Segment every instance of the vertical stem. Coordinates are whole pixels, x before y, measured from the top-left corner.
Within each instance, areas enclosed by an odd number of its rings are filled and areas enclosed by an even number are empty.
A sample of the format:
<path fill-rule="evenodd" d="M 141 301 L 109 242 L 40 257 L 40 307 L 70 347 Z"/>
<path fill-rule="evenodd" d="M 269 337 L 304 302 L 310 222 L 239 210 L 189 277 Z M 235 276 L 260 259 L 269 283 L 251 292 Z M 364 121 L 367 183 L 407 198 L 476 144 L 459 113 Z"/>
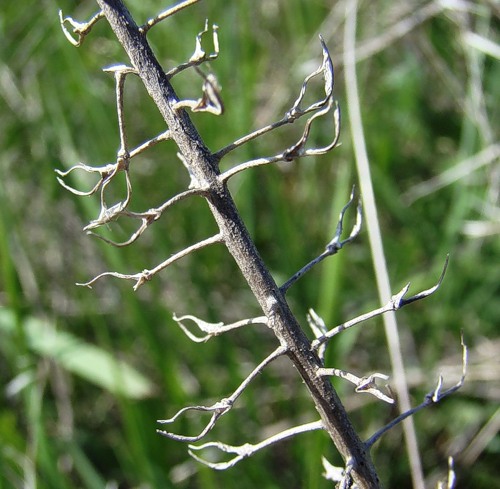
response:
<path fill-rule="evenodd" d="M 362 123 L 356 72 L 355 45 L 356 34 L 357 0 L 351 0 L 347 5 L 344 46 L 344 60 L 346 88 L 349 117 L 357 170 L 360 187 L 366 219 L 379 297 L 381 304 L 385 304 L 390 300 L 392 295 L 378 218 Z M 383 315 L 385 334 L 388 344 L 394 381 L 399 401 L 399 408 L 401 413 L 409 411 L 411 407 L 399 337 L 398 327 L 394 310 Z M 424 489 L 424 480 L 415 429 L 412 417 L 408 417 L 403 423 L 403 428 L 411 468 L 414 489 Z"/>
<path fill-rule="evenodd" d="M 260 256 L 239 214 L 225 183 L 219 179 L 218 160 L 207 148 L 184 109 L 176 112 L 173 108 L 178 99 L 167 77 L 155 57 L 145 37 L 139 30 L 133 19 L 121 0 L 97 0 L 105 16 L 167 124 L 172 137 L 176 143 L 197 183 L 207 189 L 207 201 L 220 230 L 226 247 L 235 260 L 260 305 L 281 345 L 286 347 L 288 356 L 304 380 L 327 431 L 347 464 L 353 466 L 352 477 L 360 488 L 379 488 L 379 480 L 367 449 L 356 433 L 337 394 L 328 378 L 315 375 L 317 368 L 322 367 L 321 361 L 312 350 L 309 342 Z"/>

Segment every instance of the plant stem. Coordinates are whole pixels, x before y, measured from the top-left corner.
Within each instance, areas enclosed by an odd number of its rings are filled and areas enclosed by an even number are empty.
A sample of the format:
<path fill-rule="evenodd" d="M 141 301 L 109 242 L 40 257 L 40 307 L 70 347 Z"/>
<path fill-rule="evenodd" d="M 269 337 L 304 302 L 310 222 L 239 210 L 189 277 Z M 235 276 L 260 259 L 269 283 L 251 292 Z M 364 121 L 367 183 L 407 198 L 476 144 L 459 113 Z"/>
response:
<path fill-rule="evenodd" d="M 346 463 L 353 467 L 352 477 L 360 488 L 379 488 L 379 480 L 367 449 L 356 433 L 336 392 L 327 377 L 317 376 L 316 370 L 322 366 L 322 362 L 311 349 L 311 344 L 292 313 L 284 297 L 261 258 L 239 214 L 225 182 L 219 178 L 218 160 L 208 149 L 185 111 L 173 109 L 178 99 L 164 71 L 156 59 L 145 37 L 141 32 L 121 0 L 96 0 L 106 18 L 168 126 L 170 132 L 198 185 L 206 189 L 206 197 L 211 211 L 218 225 L 226 247 L 233 257 L 266 316 L 270 326 L 304 381 L 320 415 L 324 426 Z"/>

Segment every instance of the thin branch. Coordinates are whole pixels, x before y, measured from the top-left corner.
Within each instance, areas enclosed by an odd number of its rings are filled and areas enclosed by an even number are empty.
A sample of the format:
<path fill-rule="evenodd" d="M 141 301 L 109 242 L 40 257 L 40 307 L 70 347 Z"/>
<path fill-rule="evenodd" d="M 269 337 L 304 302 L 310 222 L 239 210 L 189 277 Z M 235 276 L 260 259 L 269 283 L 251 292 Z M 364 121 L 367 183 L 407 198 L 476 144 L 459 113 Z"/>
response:
<path fill-rule="evenodd" d="M 219 47 L 218 30 L 218 25 L 212 23 L 212 32 L 213 52 L 209 54 L 202 48 L 202 41 L 203 37 L 208 31 L 208 18 L 205 22 L 204 30 L 198 33 L 196 40 L 195 51 L 188 61 L 177 66 L 168 71 L 166 75 L 170 78 L 191 67 L 196 67 L 208 61 L 216 59 L 219 55 L 220 45 Z"/>
<path fill-rule="evenodd" d="M 440 375 L 435 389 L 427 394 L 421 404 L 404 412 L 373 435 L 364 443 L 370 449 L 377 440 L 396 425 L 421 410 L 431 405 L 439 402 L 446 397 L 452 394 L 462 387 L 465 381 L 467 371 L 468 359 L 468 352 L 462 333 L 461 337 L 462 355 L 462 374 L 460 380 L 455 385 L 442 392 L 443 377 Z"/>
<path fill-rule="evenodd" d="M 242 460 L 251 456 L 255 453 L 262 449 L 302 433 L 316 431 L 324 428 L 321 420 L 298 426 L 285 430 L 262 441 L 256 444 L 246 444 L 238 446 L 229 445 L 219 442 L 210 442 L 197 446 L 190 445 L 189 453 L 197 461 L 215 470 L 225 470 L 234 466 Z M 196 455 L 193 451 L 203 450 L 212 447 L 216 448 L 225 453 L 236 454 L 236 456 L 230 460 L 225 462 L 210 462 Z"/>
<path fill-rule="evenodd" d="M 256 324 L 268 324 L 268 320 L 266 316 L 262 316 L 254 318 L 241 320 L 230 324 L 224 324 L 223 322 L 215 323 L 209 323 L 191 315 L 185 315 L 178 318 L 174 313 L 173 318 L 185 334 L 193 341 L 199 343 L 208 341 L 211 338 L 241 327 Z M 182 321 L 189 320 L 195 323 L 198 328 L 203 332 L 208 334 L 201 337 L 194 334 L 185 326 Z"/>
<path fill-rule="evenodd" d="M 287 123 L 292 123 L 299 118 L 311 112 L 321 109 L 326 105 L 330 103 L 333 96 L 334 78 L 333 64 L 330 55 L 329 51 L 321 35 L 320 40 L 323 52 L 323 61 L 320 67 L 314 72 L 307 76 L 302 84 L 299 95 L 292 107 L 281 120 L 257 130 L 241 138 L 218 151 L 215 155 L 219 160 L 231 151 L 252 140 Z M 311 105 L 305 109 L 301 109 L 300 105 L 304 98 L 309 80 L 321 74 L 323 75 L 324 81 L 325 98 Z"/>
<path fill-rule="evenodd" d="M 144 25 L 139 28 L 139 31 L 144 35 L 154 26 L 163 20 L 192 5 L 199 2 L 201 0 L 184 0 L 160 13 L 155 17 L 147 21 Z"/>
<path fill-rule="evenodd" d="M 297 115 L 301 115 L 320 109 L 326 105 L 333 95 L 334 83 L 334 74 L 333 63 L 328 49 L 321 34 L 319 37 L 322 48 L 323 56 L 322 65 L 314 72 L 306 77 L 303 83 L 298 97 L 294 103 L 291 110 L 286 114 L 292 117 L 296 117 Z M 311 105 L 305 109 L 301 109 L 300 107 L 306 92 L 307 85 L 311 79 L 320 74 L 323 74 L 324 82 L 325 98 Z"/>
<path fill-rule="evenodd" d="M 299 141 L 292 147 L 285 151 L 285 161 L 291 161 L 299 157 L 306 156 L 315 156 L 325 154 L 337 146 L 340 135 L 340 110 L 337 102 L 330 98 L 328 104 L 322 109 L 317 112 L 307 120 L 305 126 L 303 134 Z M 328 113 L 333 105 L 335 106 L 333 111 L 334 123 L 334 137 L 331 143 L 325 147 L 319 148 L 306 149 L 305 146 L 309 138 L 311 126 L 315 119 Z"/>
<path fill-rule="evenodd" d="M 236 401 L 248 386 L 254 378 L 258 376 L 265 367 L 277 358 L 286 353 L 286 347 L 280 346 L 263 360 L 243 381 L 230 397 L 225 398 L 211 406 L 190 406 L 180 409 L 172 418 L 156 421 L 162 424 L 170 424 L 177 420 L 181 415 L 189 411 L 213 412 L 211 418 L 203 430 L 198 435 L 190 436 L 180 435 L 162 430 L 156 430 L 159 434 L 178 441 L 191 442 L 198 441 L 204 437 L 210 431 L 211 431 L 219 419 L 230 410 Z"/>
<path fill-rule="evenodd" d="M 362 214 L 361 201 L 358 202 L 356 218 L 356 221 L 348 238 L 341 240 L 341 236 L 343 231 L 343 222 L 345 213 L 352 203 L 354 198 L 354 187 L 351 192 L 349 200 L 340 213 L 336 230 L 334 237 L 327 245 L 324 252 L 306 265 L 292 276 L 287 282 L 280 287 L 280 290 L 284 293 L 286 293 L 290 287 L 306 273 L 316 265 L 326 258 L 335 254 L 339 251 L 347 244 L 353 241 L 357 236 L 361 230 Z"/>
<path fill-rule="evenodd" d="M 62 10 L 59 10 L 59 15 L 60 23 L 62 30 L 64 34 L 67 39 L 73 46 L 78 47 L 82 44 L 85 38 L 90 32 L 93 27 L 104 15 L 102 11 L 100 11 L 96 14 L 87 22 L 80 22 L 76 21 L 71 17 L 63 17 Z M 77 36 L 76 40 L 66 27 L 66 23 L 70 24 L 73 29 L 73 34 Z"/>
<path fill-rule="evenodd" d="M 109 178 L 103 181 L 100 192 L 100 213 L 97 219 L 91 221 L 84 229 L 86 231 L 99 227 L 112 221 L 117 219 L 126 208 L 130 202 L 132 194 L 132 188 L 128 168 L 129 160 L 128 156 L 124 158 L 119 157 L 114 171 Z M 126 196 L 124 200 L 119 202 L 108 208 L 105 201 L 104 192 L 107 186 L 116 174 L 122 170 L 125 172 L 126 184 Z"/>
<path fill-rule="evenodd" d="M 123 101 L 123 97 L 124 85 L 127 74 L 136 73 L 136 70 L 125 65 L 115 65 L 102 70 L 104 71 L 113 73 L 115 78 L 115 85 L 116 99 L 118 123 L 119 130 L 120 146 L 118 151 L 118 155 L 128 156 L 128 143 L 125 128 Z"/>
<path fill-rule="evenodd" d="M 100 167 L 93 167 L 83 163 L 79 163 L 65 171 L 55 169 L 55 171 L 59 176 L 55 178 L 61 186 L 72 193 L 79 196 L 88 196 L 92 195 L 99 190 L 99 189 L 105 181 L 113 176 L 116 172 L 116 164 L 110 164 Z M 80 169 L 88 173 L 99 173 L 100 179 L 94 187 L 88 191 L 80 191 L 66 184 L 62 178 L 64 178 L 77 169 Z"/>
<path fill-rule="evenodd" d="M 377 378 L 385 380 L 390 379 L 387 375 L 376 372 L 368 376 L 360 377 L 346 371 L 334 368 L 319 368 L 317 371 L 317 375 L 322 376 L 336 376 L 346 380 L 352 383 L 356 386 L 355 392 L 371 394 L 387 403 L 392 404 L 395 402 L 393 398 L 383 393 L 378 387 L 375 382 Z"/>
<path fill-rule="evenodd" d="M 77 283 L 78 286 L 85 286 L 91 288 L 93 284 L 103 277 L 110 276 L 123 279 L 137 281 L 133 288 L 136 290 L 146 282 L 151 280 L 155 275 L 166 268 L 173 263 L 186 256 L 191 253 L 215 243 L 219 243 L 224 241 L 222 234 L 218 232 L 218 234 L 190 246 L 175 254 L 150 271 L 146 269 L 139 273 L 133 274 L 125 274 L 117 272 L 105 272 L 98 275 L 91 280 L 85 283 Z"/>
<path fill-rule="evenodd" d="M 116 214 L 115 218 L 119 218 L 121 216 L 142 220 L 141 226 L 132 234 L 128 240 L 120 243 L 113 241 L 89 230 L 89 225 L 84 228 L 87 232 L 88 235 L 92 235 L 109 244 L 116 247 L 124 247 L 129 245 L 136 241 L 152 223 L 157 221 L 166 210 L 178 202 L 186 198 L 197 195 L 206 195 L 206 190 L 197 188 L 188 190 L 176 195 L 160 206 L 141 213 L 124 210 Z"/>
<path fill-rule="evenodd" d="M 409 289 L 410 283 L 407 284 L 400 292 L 393 296 L 386 305 L 359 316 L 343 323 L 330 330 L 321 337 L 314 340 L 311 344 L 311 348 L 314 350 L 318 348 L 339 333 L 349 328 L 374 317 L 381 315 L 390 311 L 396 311 L 411 303 L 425 298 L 433 294 L 440 287 L 448 265 L 449 257 L 447 256 L 442 272 L 438 281 L 434 286 L 417 294 L 407 298 L 405 296 Z"/>
<path fill-rule="evenodd" d="M 138 74 L 135 69 L 125 65 L 115 65 L 104 69 L 104 71 L 113 73 L 115 78 L 117 112 L 120 143 L 116 163 L 94 168 L 81 163 L 72 167 L 67 172 L 56 171 L 60 177 L 57 178 L 58 182 L 65 188 L 76 195 L 88 196 L 100 191 L 100 213 L 97 219 L 91 221 L 83 230 L 89 231 L 115 220 L 123 214 L 131 200 L 132 192 L 132 187 L 129 172 L 130 160 L 142 152 L 158 143 L 171 137 L 170 130 L 165 131 L 156 137 L 144 143 L 129 153 L 124 116 L 123 95 L 126 76 L 130 74 Z M 100 179 L 90 191 L 84 192 L 76 190 L 65 183 L 60 176 L 64 177 L 76 169 L 80 169 L 88 173 L 100 173 Z M 126 185 L 126 196 L 124 200 L 110 207 L 105 202 L 105 189 L 117 174 L 122 171 L 125 173 Z M 132 236 L 125 244 L 132 242 L 141 234 L 139 233 L 136 237 Z M 112 244 L 117 244 L 102 238 Z"/>
<path fill-rule="evenodd" d="M 117 160 L 115 165 L 115 169 L 108 179 L 103 180 L 100 191 L 101 209 L 99 217 L 84 228 L 86 230 L 92 229 L 108 223 L 117 218 L 122 211 L 127 208 L 132 196 L 132 188 L 129 173 L 130 156 L 128 150 L 128 144 L 125 127 L 123 104 L 123 95 L 125 79 L 128 74 L 136 72 L 135 70 L 124 65 L 117 65 L 103 70 L 113 73 L 115 78 L 116 94 L 116 100 L 120 145 L 117 155 Z M 105 200 L 105 190 L 108 185 L 116 174 L 121 171 L 124 171 L 126 180 L 126 199 L 108 208 Z"/>
<path fill-rule="evenodd" d="M 83 163 L 79 163 L 65 171 L 63 171 L 56 169 L 55 172 L 60 176 L 56 179 L 62 187 L 74 194 L 80 196 L 90 196 L 97 192 L 105 182 L 113 178 L 117 171 L 117 163 L 108 164 L 100 167 L 94 167 Z M 76 169 L 79 169 L 87 173 L 100 173 L 100 179 L 92 189 L 88 191 L 80 191 L 66 184 L 62 178 L 66 177 Z M 145 142 L 130 152 L 129 157 L 131 159 L 146 150 L 163 141 L 171 139 L 171 134 L 168 129 L 157 136 Z M 111 67 L 103 71 L 110 71 L 115 67 Z"/>
<path fill-rule="evenodd" d="M 162 420 L 157 420 L 157 422 L 162 424 L 174 422 L 178 417 L 186 412 L 191 411 L 212 412 L 212 415 L 209 421 L 198 435 L 192 436 L 181 435 L 166 431 L 157 429 L 156 432 L 161 435 L 176 441 L 187 442 L 193 442 L 198 441 L 207 435 L 214 427 L 218 420 L 232 408 L 232 402 L 228 399 L 224 399 L 210 406 L 189 406 L 182 409 L 175 414 L 173 418 Z"/>
<path fill-rule="evenodd" d="M 168 129 L 161 133 L 157 136 L 143 143 L 139 146 L 130 152 L 130 157 L 131 159 L 148 149 L 152 147 L 161 142 L 171 139 L 171 133 Z"/>
<path fill-rule="evenodd" d="M 201 70 L 197 69 L 196 70 L 204 79 L 202 90 L 203 94 L 202 97 L 197 100 L 182 100 L 173 105 L 176 110 L 183 108 L 190 108 L 192 112 L 207 112 L 216 115 L 221 115 L 224 111 L 224 107 L 220 93 L 221 88 L 217 81 L 215 75 L 211 74 L 205 75 Z"/>
<path fill-rule="evenodd" d="M 284 152 L 271 157 L 258 158 L 238 165 L 221 174 L 218 179 L 222 182 L 225 182 L 234 175 L 245 170 L 282 161 L 289 162 L 299 158 L 300 157 L 321 155 L 326 153 L 337 146 L 340 134 L 340 111 L 337 103 L 330 99 L 328 105 L 316 113 L 307 120 L 303 134 L 297 143 L 288 148 Z M 321 148 L 306 149 L 305 146 L 308 140 L 310 132 L 310 126 L 315 119 L 328 113 L 333 105 L 336 105 L 333 112 L 335 132 L 332 142 L 326 146 Z"/>

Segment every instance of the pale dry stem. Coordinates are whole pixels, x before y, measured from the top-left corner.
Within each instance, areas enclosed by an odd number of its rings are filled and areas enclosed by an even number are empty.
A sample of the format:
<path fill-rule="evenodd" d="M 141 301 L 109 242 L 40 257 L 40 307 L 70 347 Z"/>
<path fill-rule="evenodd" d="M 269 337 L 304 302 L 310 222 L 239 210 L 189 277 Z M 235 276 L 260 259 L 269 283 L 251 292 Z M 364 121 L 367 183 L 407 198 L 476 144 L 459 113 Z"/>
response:
<path fill-rule="evenodd" d="M 300 92 L 292 107 L 281 120 L 268 125 L 249 134 L 237 140 L 215 153 L 215 156 L 220 160 L 227 154 L 250 141 L 267 133 L 285 124 L 292 123 L 304 115 L 323 109 L 327 104 L 331 109 L 333 102 L 334 74 L 333 65 L 329 51 L 322 37 L 320 35 L 320 42 L 322 46 L 323 56 L 323 61 L 320 67 L 315 71 L 306 77 L 302 84 Z M 309 81 L 321 74 L 324 80 L 324 85 L 325 97 L 303 109 L 300 106 L 304 99 Z M 340 129 L 340 113 L 337 105 L 335 104 L 335 133 L 334 144 L 330 145 L 332 150 L 338 140 L 338 136 Z M 302 139 L 307 139 L 309 129 L 307 129 L 307 134 Z"/>
<path fill-rule="evenodd" d="M 380 438 L 383 435 L 395 426 L 421 410 L 429 406 L 437 403 L 446 397 L 452 394 L 462 387 L 465 381 L 467 371 L 468 359 L 468 351 L 462 334 L 461 338 L 462 354 L 462 375 L 458 382 L 451 387 L 443 391 L 443 377 L 440 375 L 438 379 L 436 387 L 426 395 L 423 402 L 417 406 L 408 410 L 397 417 L 370 437 L 364 444 L 370 449 Z"/>
<path fill-rule="evenodd" d="M 185 315 L 178 317 L 174 314 L 173 318 L 185 334 L 193 341 L 198 343 L 205 342 L 214 337 L 235 329 L 256 324 L 261 324 L 268 325 L 268 318 L 264 316 L 237 321 L 229 324 L 224 324 L 223 322 L 215 323 L 210 323 L 202 320 L 192 315 Z M 198 336 L 191 332 L 184 323 L 187 320 L 192 321 L 202 332 L 207 334 L 204 336 Z"/>
<path fill-rule="evenodd" d="M 196 243 L 195 244 L 185 248 L 150 270 L 146 269 L 141 272 L 133 274 L 125 274 L 117 272 L 104 272 L 98 275 L 91 280 L 85 283 L 77 283 L 77 285 L 92 288 L 92 285 L 100 279 L 106 276 L 114 277 L 127 280 L 132 280 L 136 282 L 133 289 L 136 290 L 145 283 L 151 280 L 158 273 L 180 259 L 196 251 L 213 244 L 223 242 L 224 240 L 222 235 L 219 233 L 211 237 Z"/>
<path fill-rule="evenodd" d="M 395 295 L 393 295 L 389 302 L 383 306 L 345 322 L 331 329 L 320 337 L 312 341 L 311 348 L 315 350 L 324 344 L 330 341 L 333 337 L 341 332 L 365 321 L 381 315 L 390 311 L 396 311 L 411 303 L 425 298 L 437 291 L 441 284 L 448 265 L 449 258 L 447 257 L 440 277 L 437 283 L 432 287 L 407 298 L 405 297 L 410 287 L 410 282 Z"/>
<path fill-rule="evenodd" d="M 139 30 L 142 34 L 146 34 L 151 28 L 160 22 L 172 16 L 182 10 L 194 4 L 199 2 L 201 0 L 184 0 L 173 6 L 163 11 L 153 18 L 148 20 L 144 25 L 139 28 Z"/>
<path fill-rule="evenodd" d="M 285 430 L 262 441 L 256 444 L 246 443 L 242 445 L 236 446 L 223 443 L 217 441 L 205 443 L 198 446 L 190 445 L 189 454 L 197 461 L 215 470 L 225 470 L 234 466 L 239 462 L 251 456 L 260 450 L 268 447 L 285 440 L 303 433 L 315 431 L 323 429 L 323 425 L 322 421 L 315 421 Z M 216 448 L 223 452 L 237 455 L 227 462 L 211 462 L 196 455 L 194 451 L 206 450 L 210 448 Z"/>
<path fill-rule="evenodd" d="M 334 368 L 319 368 L 317 371 L 317 375 L 322 376 L 336 376 L 352 383 L 356 386 L 355 392 L 362 393 L 369 393 L 383 401 L 394 405 L 394 399 L 386 394 L 384 394 L 376 384 L 376 379 L 389 380 L 388 376 L 384 374 L 376 372 L 367 376 L 359 377 L 349 372 Z"/>
<path fill-rule="evenodd" d="M 191 442 L 200 440 L 210 431 L 211 431 L 219 419 L 231 409 L 236 401 L 254 379 L 261 373 L 264 368 L 277 358 L 286 353 L 286 348 L 281 346 L 269 355 L 256 367 L 251 372 L 233 393 L 230 397 L 221 400 L 211 406 L 190 406 L 180 409 L 172 418 L 156 421 L 162 424 L 170 424 L 177 420 L 183 414 L 190 411 L 212 412 L 211 418 L 203 430 L 198 435 L 192 436 L 181 435 L 162 430 L 157 430 L 158 433 L 169 438 L 181 441 L 187 441 Z"/>
<path fill-rule="evenodd" d="M 188 61 L 173 68 L 166 73 L 169 78 L 171 78 L 177 74 L 189 68 L 198 66 L 208 61 L 216 59 L 219 55 L 220 45 L 219 47 L 218 31 L 218 27 L 216 24 L 212 24 L 212 36 L 213 52 L 207 53 L 203 48 L 203 44 L 202 44 L 204 35 L 208 33 L 208 18 L 205 22 L 205 26 L 203 31 L 199 32 L 197 36 L 196 35 L 195 49 L 193 54 Z"/>
<path fill-rule="evenodd" d="M 64 34 L 67 39 L 73 46 L 78 47 L 82 44 L 85 38 L 90 32 L 93 27 L 100 19 L 104 17 L 104 16 L 101 10 L 96 14 L 87 22 L 80 22 L 76 21 L 71 17 L 63 17 L 62 10 L 59 10 L 59 14 L 60 24 Z M 73 28 L 72 33 L 70 33 L 65 24 L 67 23 Z"/>
<path fill-rule="evenodd" d="M 362 214 L 361 201 L 358 202 L 356 217 L 356 221 L 349 236 L 342 241 L 341 238 L 343 231 L 343 223 L 345 214 L 352 203 L 354 199 L 354 187 L 351 192 L 349 200 L 343 208 L 340 213 L 334 237 L 328 244 L 325 249 L 325 251 L 298 271 L 286 282 L 279 289 L 285 294 L 291 286 L 316 265 L 328 257 L 336 254 L 347 244 L 353 241 L 357 236 L 361 230 L 362 218 Z"/>

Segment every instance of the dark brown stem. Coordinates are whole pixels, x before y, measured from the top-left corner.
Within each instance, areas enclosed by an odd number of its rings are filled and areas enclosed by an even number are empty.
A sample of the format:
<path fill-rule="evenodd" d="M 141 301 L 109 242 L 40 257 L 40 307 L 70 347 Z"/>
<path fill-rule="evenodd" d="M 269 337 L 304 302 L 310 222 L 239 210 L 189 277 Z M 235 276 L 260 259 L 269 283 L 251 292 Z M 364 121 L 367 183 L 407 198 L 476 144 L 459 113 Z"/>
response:
<path fill-rule="evenodd" d="M 379 488 L 379 480 L 367 449 L 356 433 L 338 396 L 327 377 L 317 376 L 316 371 L 323 365 L 315 352 L 311 351 L 311 344 L 292 313 L 282 293 L 263 262 L 238 212 L 226 185 L 219 177 L 218 160 L 208 149 L 185 111 L 173 109 L 178 99 L 167 77 L 154 55 L 145 36 L 140 31 L 128 10 L 120 0 L 96 0 L 106 18 L 168 126 L 172 138 L 176 143 L 198 185 L 206 189 L 207 201 L 220 230 L 224 242 L 237 264 L 260 305 L 280 343 L 286 348 L 287 354 L 306 384 L 326 430 L 347 464 L 353 467 L 351 475 L 360 488 Z"/>

